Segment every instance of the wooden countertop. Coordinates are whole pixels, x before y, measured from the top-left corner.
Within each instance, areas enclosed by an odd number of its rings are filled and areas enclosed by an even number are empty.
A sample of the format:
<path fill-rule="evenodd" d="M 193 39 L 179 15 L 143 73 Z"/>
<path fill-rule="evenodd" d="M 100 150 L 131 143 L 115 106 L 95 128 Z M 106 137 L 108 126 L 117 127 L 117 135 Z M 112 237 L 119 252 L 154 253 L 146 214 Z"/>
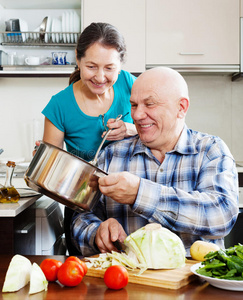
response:
<path fill-rule="evenodd" d="M 108 289 L 105 285 L 103 279 L 86 276 L 78 286 L 70 288 L 61 286 L 58 282 L 53 283 L 49 283 L 47 292 L 43 292 L 32 295 L 28 298 L 28 286 L 15 293 L 0 293 L 0 299 L 6 300 L 11 299 L 26 299 L 37 300 L 42 299 L 49 300 L 72 299 L 87 300 L 91 299 L 100 300 L 121 300 L 144 299 L 142 300 L 151 299 L 178 299 L 176 300 L 184 299 L 191 300 L 189 299 L 197 300 L 202 299 L 225 300 L 231 300 L 242 299 L 242 292 L 230 291 L 216 288 L 199 279 L 194 280 L 193 282 L 178 290 L 171 290 L 155 287 L 145 286 L 133 283 L 129 283 L 125 288 L 117 291 Z M 2 289 L 5 276 L 9 263 L 12 257 L 11 255 L 0 255 L 0 288 Z M 33 262 L 40 264 L 43 259 L 50 257 L 63 261 L 65 260 L 65 256 L 26 256 Z"/>

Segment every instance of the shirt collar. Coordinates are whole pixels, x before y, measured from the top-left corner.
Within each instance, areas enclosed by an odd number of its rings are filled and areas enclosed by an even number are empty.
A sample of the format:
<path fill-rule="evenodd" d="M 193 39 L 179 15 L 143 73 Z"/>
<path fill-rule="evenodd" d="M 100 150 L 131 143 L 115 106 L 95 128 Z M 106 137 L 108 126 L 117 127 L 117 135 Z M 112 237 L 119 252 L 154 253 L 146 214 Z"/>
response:
<path fill-rule="evenodd" d="M 175 147 L 171 152 L 175 151 L 182 154 L 194 154 L 198 153 L 197 149 L 196 149 L 192 132 L 190 129 L 189 130 L 186 124 L 185 124 L 180 136 L 180 137 Z"/>
<path fill-rule="evenodd" d="M 169 153 L 176 152 L 183 154 L 194 154 L 198 153 L 198 152 L 194 144 L 193 134 L 192 133 L 190 129 L 188 129 L 187 125 L 184 125 L 184 127 L 182 131 L 178 141 L 174 149 L 169 152 Z M 150 158 L 154 158 L 150 148 L 146 147 L 142 142 L 139 137 L 140 136 L 137 136 L 137 140 L 134 145 L 134 150 L 133 148 L 132 156 L 136 156 L 135 155 L 140 153 L 144 153 L 150 157 Z"/>
<path fill-rule="evenodd" d="M 132 152 L 132 156 L 131 157 L 141 153 L 145 153 L 147 155 L 151 158 L 153 158 L 153 155 L 150 148 L 146 147 L 142 142 L 138 135 L 137 134 L 137 139 L 135 143 L 134 144 L 134 148 Z"/>

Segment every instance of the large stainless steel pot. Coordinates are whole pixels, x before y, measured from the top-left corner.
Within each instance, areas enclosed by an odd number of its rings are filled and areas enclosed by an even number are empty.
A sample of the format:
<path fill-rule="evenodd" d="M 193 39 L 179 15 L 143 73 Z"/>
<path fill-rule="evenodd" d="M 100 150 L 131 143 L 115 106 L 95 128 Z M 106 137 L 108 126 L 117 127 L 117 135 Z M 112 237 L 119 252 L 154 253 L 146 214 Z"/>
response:
<path fill-rule="evenodd" d="M 101 194 L 98 187 L 98 178 L 108 174 L 92 164 L 82 159 L 48 143 L 42 142 L 38 148 L 24 176 L 27 185 L 34 190 L 46 195 L 51 198 L 73 209 L 78 209 L 91 210 L 97 202 Z"/>

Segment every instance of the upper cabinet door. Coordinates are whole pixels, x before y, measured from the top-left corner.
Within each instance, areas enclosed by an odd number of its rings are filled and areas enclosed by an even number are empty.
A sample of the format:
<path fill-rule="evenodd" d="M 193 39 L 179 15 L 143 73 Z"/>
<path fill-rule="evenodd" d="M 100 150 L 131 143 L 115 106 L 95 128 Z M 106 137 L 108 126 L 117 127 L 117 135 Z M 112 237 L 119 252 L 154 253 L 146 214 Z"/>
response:
<path fill-rule="evenodd" d="M 193 64 L 212 64 L 216 65 L 233 64 L 239 64 L 239 27 L 240 5 L 239 0 L 156 0 L 146 0 L 146 65 L 171 64 L 184 64 L 188 65 Z"/>
<path fill-rule="evenodd" d="M 127 59 L 123 69 L 132 72 L 143 72 L 145 69 L 145 0 L 124 0 L 120 1 L 114 0 L 82 0 L 82 8 L 83 28 L 84 28 L 93 22 L 107 22 L 117 27 L 124 37 L 127 47 Z"/>

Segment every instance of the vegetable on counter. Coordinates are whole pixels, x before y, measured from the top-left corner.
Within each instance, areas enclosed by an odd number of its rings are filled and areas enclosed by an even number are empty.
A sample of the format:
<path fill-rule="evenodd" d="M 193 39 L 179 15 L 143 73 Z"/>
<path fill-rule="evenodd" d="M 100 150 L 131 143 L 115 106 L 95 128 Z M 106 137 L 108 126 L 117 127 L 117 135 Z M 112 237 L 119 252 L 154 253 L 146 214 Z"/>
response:
<path fill-rule="evenodd" d="M 84 276 L 84 270 L 80 263 L 79 263 L 76 261 L 69 260 L 64 262 L 58 271 L 57 276 L 58 280 L 61 284 L 65 286 L 72 287 L 77 286 L 82 280 Z"/>
<path fill-rule="evenodd" d="M 43 272 L 39 266 L 35 263 L 32 265 L 29 259 L 21 255 L 16 254 L 12 259 L 9 265 L 2 290 L 2 292 L 15 292 L 19 290 L 25 286 L 30 282 L 29 294 L 34 294 L 42 291 L 47 290 L 48 282 Z"/>
<path fill-rule="evenodd" d="M 118 290 L 124 288 L 128 283 L 128 281 L 129 277 L 128 272 L 125 267 L 117 265 L 113 265 L 115 266 L 110 266 L 105 272 L 104 277 L 104 281 L 107 287 L 111 289 Z"/>
<path fill-rule="evenodd" d="M 127 254 L 131 257 L 136 256 L 136 257 L 140 263 L 151 269 L 172 268 L 179 268 L 184 266 L 186 258 L 185 259 L 186 252 L 183 244 L 180 238 L 174 233 L 167 229 L 162 227 L 160 224 L 153 223 L 147 225 L 143 227 L 131 234 L 125 239 L 124 243 L 128 248 Z"/>
<path fill-rule="evenodd" d="M 216 251 L 220 249 L 217 245 L 213 243 L 200 240 L 196 241 L 195 241 L 190 248 L 190 252 L 192 259 L 200 261 L 204 261 L 205 259 L 205 255 L 212 251 Z"/>
<path fill-rule="evenodd" d="M 48 281 L 49 281 L 53 282 L 58 280 L 62 285 L 67 286 L 76 286 L 80 283 L 87 272 L 87 267 L 86 263 L 82 261 L 82 260 L 75 256 L 70 256 L 65 260 L 64 264 L 60 261 L 53 259 L 48 258 L 43 260 L 40 265 L 40 267 L 44 273 Z"/>
<path fill-rule="evenodd" d="M 51 282 L 56 281 L 57 279 L 57 275 L 58 271 L 60 268 L 62 264 L 62 262 L 55 259 L 48 258 L 46 259 L 45 259 L 41 262 L 40 267 L 45 275 L 47 280 Z"/>
<path fill-rule="evenodd" d="M 201 275 L 220 279 L 235 280 L 243 280 L 243 245 L 239 244 L 235 246 L 224 250 L 221 249 L 217 251 L 208 253 L 205 257 L 205 261 L 202 262 L 202 267 L 201 267 L 195 271 Z"/>
<path fill-rule="evenodd" d="M 48 285 L 48 281 L 54 282 L 58 280 L 62 285 L 67 286 L 75 286 L 80 283 L 87 272 L 87 267 L 86 263 L 81 260 L 77 257 L 71 256 L 66 259 L 64 263 L 60 261 L 54 259 L 46 258 L 41 262 L 40 266 L 35 263 L 31 264 L 31 261 L 25 257 L 21 255 L 16 254 L 12 258 L 8 268 L 2 290 L 2 292 L 15 292 L 19 290 L 28 284 L 30 284 L 29 293 L 31 295 L 45 290 L 46 292 Z"/>
<path fill-rule="evenodd" d="M 82 260 L 75 256 L 70 256 L 65 260 L 68 261 L 73 261 L 77 262 L 82 266 L 84 274 L 83 276 L 85 276 L 87 272 L 88 268 L 85 262 L 82 261 Z"/>
<path fill-rule="evenodd" d="M 29 259 L 28 259 L 23 256 L 17 254 L 17 255 L 13 256 L 13 257 L 10 262 L 5 278 L 4 284 L 2 290 L 2 292 L 14 292 L 19 290 L 29 283 L 30 279 L 31 267 L 32 265 Z"/>
<path fill-rule="evenodd" d="M 48 282 L 43 272 L 37 263 L 33 263 L 30 276 L 30 285 L 29 294 L 34 294 L 45 290 L 47 292 Z"/>
<path fill-rule="evenodd" d="M 120 265 L 125 267 L 126 269 L 134 271 L 139 270 L 137 275 L 139 275 L 143 273 L 146 269 L 146 267 L 138 263 L 134 259 L 129 257 L 126 253 L 119 253 L 115 251 L 110 252 L 112 253 L 103 253 L 98 255 L 100 256 L 96 257 L 87 257 L 85 258 L 87 262 L 88 268 L 94 267 L 95 268 L 107 269 L 111 266 L 116 265 Z"/>
<path fill-rule="evenodd" d="M 126 237 L 124 244 L 127 246 L 126 253 L 119 253 L 112 250 L 112 253 L 100 254 L 98 258 L 85 258 L 90 262 L 88 267 L 94 267 L 107 268 L 112 265 L 121 265 L 131 270 L 140 269 L 137 275 L 142 274 L 147 269 L 166 269 L 179 268 L 185 265 L 186 257 L 185 259 L 186 252 L 183 244 L 180 238 L 176 234 L 156 223 L 151 223 L 139 229 Z"/>

